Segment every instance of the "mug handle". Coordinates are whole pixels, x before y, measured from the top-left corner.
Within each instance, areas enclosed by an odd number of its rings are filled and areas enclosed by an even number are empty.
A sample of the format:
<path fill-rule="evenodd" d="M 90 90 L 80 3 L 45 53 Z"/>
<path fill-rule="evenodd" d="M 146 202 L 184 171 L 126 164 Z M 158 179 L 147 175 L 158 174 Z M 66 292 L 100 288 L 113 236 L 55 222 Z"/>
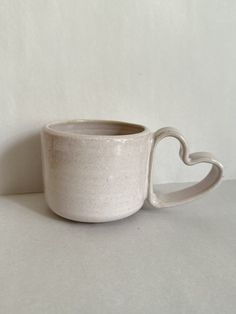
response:
<path fill-rule="evenodd" d="M 221 163 L 215 159 L 215 158 L 211 153 L 203 152 L 198 152 L 189 154 L 188 145 L 184 137 L 177 129 L 170 127 L 166 127 L 157 131 L 153 134 L 153 138 L 151 151 L 149 163 L 148 186 L 148 192 L 147 199 L 151 205 L 157 208 L 169 207 L 185 203 L 197 198 L 208 191 L 216 186 L 219 182 L 223 175 L 223 167 Z M 212 166 L 208 174 L 203 180 L 196 184 L 178 191 L 164 194 L 160 194 L 159 192 L 155 193 L 153 189 L 153 164 L 154 152 L 155 148 L 160 141 L 167 137 L 172 137 L 177 139 L 180 143 L 180 149 L 179 153 L 180 157 L 184 163 L 188 166 L 190 166 L 201 163 L 208 163 L 212 165 Z"/>

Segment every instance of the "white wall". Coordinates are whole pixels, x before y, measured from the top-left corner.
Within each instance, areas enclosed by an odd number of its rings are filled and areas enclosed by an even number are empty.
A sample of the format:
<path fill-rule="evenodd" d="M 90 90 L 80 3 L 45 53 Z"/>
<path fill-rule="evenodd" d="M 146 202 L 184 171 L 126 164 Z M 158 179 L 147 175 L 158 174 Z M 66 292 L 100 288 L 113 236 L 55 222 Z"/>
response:
<path fill-rule="evenodd" d="M 170 125 L 179 128 L 190 141 L 192 150 L 208 150 L 214 153 L 225 165 L 225 178 L 229 179 L 236 178 L 236 144 L 233 124 L 236 120 L 236 35 L 236 0 L 147 0 L 143 1 L 127 0 L 52 0 L 48 1 L 36 0 L 1 0 L 0 5 L 0 151 L 0 193 L 8 193 L 38 191 L 42 190 L 39 131 L 42 125 L 50 120 L 74 118 L 96 118 L 126 120 L 147 125 L 153 130 Z M 178 160 L 178 145 L 171 139 L 160 145 L 158 176 L 159 182 L 185 181 L 194 181 L 204 174 L 207 169 L 185 169 Z"/>

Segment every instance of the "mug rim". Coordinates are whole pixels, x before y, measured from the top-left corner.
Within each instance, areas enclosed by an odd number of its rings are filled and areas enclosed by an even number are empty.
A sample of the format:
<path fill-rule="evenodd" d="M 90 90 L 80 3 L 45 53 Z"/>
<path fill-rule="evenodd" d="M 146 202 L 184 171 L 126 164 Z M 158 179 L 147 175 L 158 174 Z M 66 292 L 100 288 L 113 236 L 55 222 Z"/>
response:
<path fill-rule="evenodd" d="M 70 119 L 66 120 L 55 120 L 47 123 L 42 129 L 42 131 L 44 131 L 50 134 L 70 138 L 83 138 L 90 139 L 88 138 L 95 139 L 114 139 L 112 140 L 119 139 L 127 139 L 139 137 L 146 135 L 150 133 L 150 131 L 146 126 L 139 124 L 116 120 L 90 119 Z M 93 123 L 99 123 L 114 124 L 112 125 L 118 124 L 126 126 L 141 128 L 144 129 L 140 132 L 139 132 L 128 134 L 109 135 L 95 134 L 84 134 L 78 133 L 68 132 L 61 130 L 57 130 L 52 128 L 53 125 L 62 124 L 68 124 L 75 123 L 79 124 L 86 123 L 86 122 Z"/>

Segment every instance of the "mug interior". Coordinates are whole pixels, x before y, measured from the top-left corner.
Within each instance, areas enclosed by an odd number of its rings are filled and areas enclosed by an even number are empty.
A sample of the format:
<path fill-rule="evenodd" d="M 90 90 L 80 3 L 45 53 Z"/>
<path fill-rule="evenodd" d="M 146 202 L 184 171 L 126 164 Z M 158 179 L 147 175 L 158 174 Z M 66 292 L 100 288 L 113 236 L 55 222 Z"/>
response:
<path fill-rule="evenodd" d="M 82 121 L 77 121 L 57 122 L 49 124 L 47 127 L 55 131 L 72 134 L 88 135 L 111 136 L 129 135 L 143 132 L 146 129 L 143 126 L 135 124 L 123 122 L 109 121 L 92 121 L 80 120 Z"/>

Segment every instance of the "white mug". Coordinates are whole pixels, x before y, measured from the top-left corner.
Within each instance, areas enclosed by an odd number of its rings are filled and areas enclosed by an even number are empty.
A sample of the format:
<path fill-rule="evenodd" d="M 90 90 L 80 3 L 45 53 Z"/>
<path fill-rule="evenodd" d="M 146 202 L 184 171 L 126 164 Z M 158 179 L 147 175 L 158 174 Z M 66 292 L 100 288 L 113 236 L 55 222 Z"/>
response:
<path fill-rule="evenodd" d="M 223 167 L 212 154 L 202 152 L 189 154 L 188 147 L 185 139 L 179 131 L 169 127 L 160 129 L 152 134 L 145 126 L 123 122 L 115 121 L 89 120 L 73 120 L 71 121 L 60 121 L 49 123 L 43 128 L 41 133 L 43 174 L 46 200 L 48 205 L 55 213 L 68 219 L 84 222 L 102 222 L 120 219 L 128 216 L 138 211 L 143 205 L 146 198 L 156 208 L 178 205 L 193 200 L 217 185 L 223 175 Z M 152 175 L 154 148 L 164 137 L 175 137 L 180 143 L 180 156 L 184 163 L 189 166 L 201 163 L 210 163 L 212 167 L 208 175 L 200 182 L 195 185 L 182 190 L 165 194 L 154 193 Z"/>

